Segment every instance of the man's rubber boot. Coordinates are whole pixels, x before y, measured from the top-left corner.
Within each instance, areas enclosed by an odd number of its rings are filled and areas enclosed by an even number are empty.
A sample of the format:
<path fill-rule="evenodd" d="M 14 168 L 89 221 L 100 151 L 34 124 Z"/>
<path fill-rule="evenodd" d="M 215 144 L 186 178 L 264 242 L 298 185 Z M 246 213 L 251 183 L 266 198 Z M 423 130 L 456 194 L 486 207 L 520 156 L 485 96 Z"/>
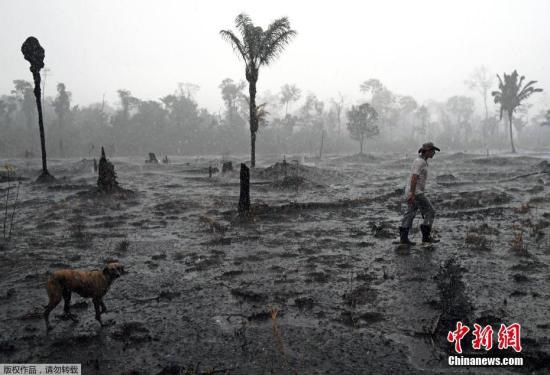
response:
<path fill-rule="evenodd" d="M 399 227 L 400 237 L 400 245 L 414 246 L 416 243 L 409 240 L 408 237 L 409 228 Z"/>
<path fill-rule="evenodd" d="M 432 237 L 431 236 L 431 226 L 425 225 L 423 224 L 419 226 L 422 234 L 422 242 L 425 243 L 436 243 L 440 241 L 438 240 L 437 240 Z"/>

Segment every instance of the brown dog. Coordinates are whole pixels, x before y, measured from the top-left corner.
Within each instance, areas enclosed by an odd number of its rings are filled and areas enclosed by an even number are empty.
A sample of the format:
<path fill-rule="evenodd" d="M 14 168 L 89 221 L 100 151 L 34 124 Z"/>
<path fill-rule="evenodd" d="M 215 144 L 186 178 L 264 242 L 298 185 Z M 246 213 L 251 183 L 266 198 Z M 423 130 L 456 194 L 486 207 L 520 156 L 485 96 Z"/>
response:
<path fill-rule="evenodd" d="M 62 296 L 64 300 L 64 314 L 74 321 L 77 321 L 76 316 L 70 313 L 70 307 L 71 293 L 74 292 L 85 298 L 92 298 L 95 310 L 95 318 L 103 326 L 101 319 L 101 314 L 107 311 L 102 299 L 108 290 L 112 282 L 123 274 L 127 273 L 119 262 L 113 262 L 106 265 L 102 271 L 98 270 L 88 271 L 68 269 L 64 269 L 56 271 L 49 278 L 47 284 L 47 291 L 49 299 L 49 304 L 45 306 L 44 317 L 48 332 L 51 328 L 49 321 L 49 313 L 60 303 Z"/>

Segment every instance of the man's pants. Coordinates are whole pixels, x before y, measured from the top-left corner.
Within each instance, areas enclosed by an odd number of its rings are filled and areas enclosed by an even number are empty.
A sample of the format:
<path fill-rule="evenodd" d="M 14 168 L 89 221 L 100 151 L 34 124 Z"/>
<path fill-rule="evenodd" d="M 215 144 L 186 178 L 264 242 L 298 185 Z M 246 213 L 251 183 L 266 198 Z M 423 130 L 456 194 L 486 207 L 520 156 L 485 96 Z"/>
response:
<path fill-rule="evenodd" d="M 415 201 L 411 204 L 407 202 L 407 209 L 404 215 L 401 223 L 401 227 L 406 228 L 412 228 L 413 220 L 416 214 L 419 209 L 424 219 L 423 224 L 431 227 L 433 223 L 435 215 L 435 211 L 432 205 L 427 197 L 423 194 L 415 195 Z"/>

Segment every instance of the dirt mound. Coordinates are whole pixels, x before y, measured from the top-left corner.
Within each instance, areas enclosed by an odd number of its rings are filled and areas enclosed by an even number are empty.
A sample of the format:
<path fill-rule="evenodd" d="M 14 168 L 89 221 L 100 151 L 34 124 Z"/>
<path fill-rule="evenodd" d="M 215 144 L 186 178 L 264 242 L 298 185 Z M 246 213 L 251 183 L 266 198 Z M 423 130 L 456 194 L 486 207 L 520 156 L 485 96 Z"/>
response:
<path fill-rule="evenodd" d="M 91 185 L 85 183 L 85 181 L 81 181 L 81 183 L 61 183 L 53 185 L 47 187 L 48 190 L 53 191 L 64 191 L 79 190 L 91 189 L 95 188 Z"/>
<path fill-rule="evenodd" d="M 436 181 L 439 182 L 454 182 L 458 180 L 458 178 L 451 174 L 446 174 L 444 175 L 440 175 L 436 177 Z"/>
<path fill-rule="evenodd" d="M 494 166 L 501 166 L 522 165 L 532 163 L 536 161 L 540 161 L 540 159 L 538 158 L 526 156 L 513 157 L 499 156 L 492 157 L 483 157 L 474 159 L 469 161 L 469 162 L 477 164 L 487 165 Z"/>
<path fill-rule="evenodd" d="M 125 200 L 132 199 L 136 197 L 136 193 L 134 191 L 117 186 L 112 192 L 104 192 L 95 187 L 88 188 L 87 190 L 81 191 L 70 197 L 67 199 L 104 199 Z"/>
<path fill-rule="evenodd" d="M 504 192 L 488 190 L 484 190 L 482 191 L 474 191 L 472 192 L 468 191 L 459 193 L 459 197 L 445 204 L 448 208 L 455 209 L 466 209 L 482 207 L 505 204 L 512 201 L 512 196 Z"/>
<path fill-rule="evenodd" d="M 276 189 L 283 190 L 290 190 L 307 189 L 324 188 L 325 186 L 306 179 L 306 178 L 299 176 L 286 176 L 282 179 L 273 182 L 272 187 Z"/>
<path fill-rule="evenodd" d="M 16 175 L 15 172 L 9 172 L 9 174 L 5 171 L 0 171 L 0 183 L 6 182 L 10 182 L 27 180 L 29 179 Z"/>
<path fill-rule="evenodd" d="M 276 180 L 283 180 L 287 177 L 295 177 L 297 176 L 314 184 L 329 185 L 348 179 L 346 176 L 336 171 L 309 166 L 306 166 L 295 163 L 282 162 L 278 162 L 273 165 L 264 169 L 258 169 L 251 171 L 255 179 Z M 293 180 L 286 180 L 289 182 Z"/>
<path fill-rule="evenodd" d="M 537 169 L 544 173 L 550 173 L 550 164 L 547 160 L 543 160 L 543 161 L 537 164 L 536 165 Z"/>
<path fill-rule="evenodd" d="M 473 154 L 469 154 L 461 152 L 456 152 L 458 153 L 455 153 L 448 155 L 441 156 L 442 159 L 453 160 L 457 160 L 471 158 L 479 157 L 479 155 Z"/>
<path fill-rule="evenodd" d="M 381 159 L 370 154 L 354 154 L 356 155 L 351 155 L 340 158 L 334 161 L 345 162 L 360 163 L 377 162 L 381 160 Z"/>
<path fill-rule="evenodd" d="M 69 175 L 81 173 L 90 173 L 93 169 L 94 164 L 93 163 L 93 159 L 85 159 L 85 158 L 78 161 L 68 162 L 70 163 L 57 164 L 54 162 L 48 165 L 50 173 L 54 175 Z"/>

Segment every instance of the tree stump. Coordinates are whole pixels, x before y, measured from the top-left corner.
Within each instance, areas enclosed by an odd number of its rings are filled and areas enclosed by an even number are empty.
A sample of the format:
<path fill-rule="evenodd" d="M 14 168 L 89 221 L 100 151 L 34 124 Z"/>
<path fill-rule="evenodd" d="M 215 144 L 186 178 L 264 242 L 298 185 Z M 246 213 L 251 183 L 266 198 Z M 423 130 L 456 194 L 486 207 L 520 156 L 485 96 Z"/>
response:
<path fill-rule="evenodd" d="M 144 161 L 147 163 L 158 164 L 159 162 L 157 158 L 156 157 L 155 153 L 149 153 L 149 160 Z"/>
<path fill-rule="evenodd" d="M 116 180 L 116 174 L 114 170 L 114 165 L 106 159 L 104 148 L 102 146 L 101 153 L 101 157 L 99 161 L 99 168 L 98 166 L 99 174 L 97 183 L 99 191 L 107 192 L 111 192 L 118 188 L 118 183 Z"/>
<path fill-rule="evenodd" d="M 227 162 L 223 162 L 222 167 L 222 173 L 227 173 L 225 172 L 233 171 L 232 161 L 228 161 Z"/>
<path fill-rule="evenodd" d="M 238 207 L 238 212 L 241 217 L 245 217 L 249 216 L 250 210 L 250 171 L 248 167 L 243 163 L 241 163 L 240 180 L 240 197 Z"/>

